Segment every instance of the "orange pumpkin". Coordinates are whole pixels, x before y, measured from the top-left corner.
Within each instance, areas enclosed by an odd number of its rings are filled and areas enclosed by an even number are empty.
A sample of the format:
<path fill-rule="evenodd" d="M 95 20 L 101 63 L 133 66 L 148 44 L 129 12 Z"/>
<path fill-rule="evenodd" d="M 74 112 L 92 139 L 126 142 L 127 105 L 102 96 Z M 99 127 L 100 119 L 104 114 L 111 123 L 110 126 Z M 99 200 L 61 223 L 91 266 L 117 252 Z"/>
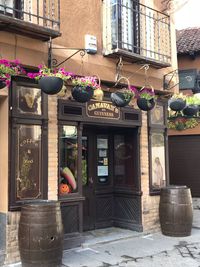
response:
<path fill-rule="evenodd" d="M 59 191 L 60 195 L 67 194 L 70 192 L 70 189 L 68 185 L 63 183 L 62 182 L 59 186 Z"/>

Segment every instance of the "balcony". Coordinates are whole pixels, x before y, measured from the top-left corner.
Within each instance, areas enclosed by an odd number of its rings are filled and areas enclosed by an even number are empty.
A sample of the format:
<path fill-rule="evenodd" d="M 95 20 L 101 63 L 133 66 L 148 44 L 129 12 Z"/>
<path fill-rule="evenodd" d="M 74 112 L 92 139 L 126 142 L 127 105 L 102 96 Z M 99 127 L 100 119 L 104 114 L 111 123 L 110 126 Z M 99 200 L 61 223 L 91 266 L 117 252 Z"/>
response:
<path fill-rule="evenodd" d="M 29 37 L 45 41 L 49 40 L 51 38 L 55 38 L 61 35 L 60 32 L 60 0 L 0 0 L 0 30 L 3 31 L 12 32 Z"/>
<path fill-rule="evenodd" d="M 104 56 L 114 57 L 121 56 L 128 61 L 135 63 L 147 63 L 157 68 L 161 68 L 170 66 L 171 58 L 170 22 L 169 16 L 163 13 L 132 0 L 104 0 L 103 27 Z"/>

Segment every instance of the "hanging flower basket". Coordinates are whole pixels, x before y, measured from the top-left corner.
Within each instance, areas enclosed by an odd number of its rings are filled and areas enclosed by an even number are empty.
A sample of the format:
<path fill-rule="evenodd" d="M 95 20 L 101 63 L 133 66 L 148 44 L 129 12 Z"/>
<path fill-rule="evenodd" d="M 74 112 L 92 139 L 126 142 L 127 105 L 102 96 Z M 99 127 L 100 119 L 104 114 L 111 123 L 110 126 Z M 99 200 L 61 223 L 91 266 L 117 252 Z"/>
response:
<path fill-rule="evenodd" d="M 97 82 L 97 78 L 95 77 L 85 76 L 87 77 L 74 77 L 76 78 L 72 79 L 72 83 L 74 86 L 72 89 L 71 94 L 72 92 L 72 97 L 78 102 L 84 103 L 88 102 L 92 98 L 94 94 L 94 90 L 100 88 L 100 86 Z"/>
<path fill-rule="evenodd" d="M 138 98 L 137 100 L 137 104 L 140 109 L 144 111 L 149 111 L 153 109 L 155 105 L 155 100 L 153 99 L 148 100 L 144 98 Z"/>
<path fill-rule="evenodd" d="M 111 93 L 111 100 L 113 104 L 114 105 L 118 107 L 124 107 L 128 105 L 133 97 L 135 96 L 135 88 L 130 86 L 129 80 L 125 77 L 122 77 L 116 82 L 115 87 L 118 84 L 121 79 L 122 79 L 126 80 L 128 85 L 127 88 L 125 87 L 113 93 Z"/>
<path fill-rule="evenodd" d="M 38 82 L 39 86 L 43 92 L 49 95 L 53 95 L 59 93 L 61 91 L 63 84 L 63 80 L 61 78 L 57 77 L 45 76 L 47 77 L 41 77 Z"/>
<path fill-rule="evenodd" d="M 88 102 L 93 96 L 94 90 L 92 87 L 88 86 L 84 87 L 85 86 L 80 86 L 76 85 L 78 86 L 73 87 L 71 92 L 73 97 L 77 102 L 84 103 Z"/>
<path fill-rule="evenodd" d="M 70 79 L 72 74 L 72 73 L 67 72 L 62 68 L 52 70 L 48 68 L 45 66 L 40 65 L 39 67 L 38 65 L 39 71 L 40 72 L 34 73 L 27 73 L 28 77 L 34 79 L 38 81 L 39 86 L 42 91 L 43 92 L 49 95 L 53 95 L 59 93 L 61 90 L 63 86 L 63 81 L 66 81 Z"/>
<path fill-rule="evenodd" d="M 168 104 L 171 110 L 176 111 L 180 111 L 184 109 L 186 105 L 186 101 L 180 98 L 176 99 L 170 99 L 168 102 Z"/>
<path fill-rule="evenodd" d="M 155 105 L 155 95 L 153 87 L 149 86 L 152 88 L 147 88 L 145 87 L 141 88 L 140 93 L 139 91 L 139 96 L 137 100 L 137 104 L 140 109 L 144 111 L 149 111 L 153 109 Z"/>
<path fill-rule="evenodd" d="M 118 107 L 124 107 L 129 104 L 129 103 L 131 99 L 130 97 L 130 99 L 126 99 L 126 98 L 123 92 L 118 91 L 114 93 L 111 93 L 111 100 L 114 105 Z"/>
<path fill-rule="evenodd" d="M 11 77 L 14 76 L 23 74 L 27 74 L 21 66 L 19 61 L 17 60 L 12 60 L 0 59 L 0 89 L 4 88 L 5 86 L 9 87 L 11 82 Z"/>
<path fill-rule="evenodd" d="M 191 104 L 192 105 L 187 105 L 183 110 L 183 114 L 187 116 L 197 116 L 198 110 L 199 112 L 199 107 L 197 105 Z"/>

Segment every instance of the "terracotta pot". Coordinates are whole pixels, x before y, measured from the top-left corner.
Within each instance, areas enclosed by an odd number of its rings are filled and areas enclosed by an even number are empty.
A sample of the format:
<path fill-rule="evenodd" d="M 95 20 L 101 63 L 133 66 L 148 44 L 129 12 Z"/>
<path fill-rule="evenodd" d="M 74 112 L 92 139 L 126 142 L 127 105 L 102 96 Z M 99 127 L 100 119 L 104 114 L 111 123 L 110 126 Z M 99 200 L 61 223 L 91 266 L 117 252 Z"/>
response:
<path fill-rule="evenodd" d="M 78 102 L 85 103 L 87 102 L 93 97 L 94 89 L 88 86 L 86 87 L 78 86 L 74 86 L 76 87 L 73 87 L 71 92 L 74 99 Z"/>
<path fill-rule="evenodd" d="M 149 100 L 148 100 L 144 98 L 138 98 L 137 100 L 137 104 L 140 109 L 144 111 L 148 111 L 153 109 L 155 105 L 155 100 L 153 98 Z"/>
<path fill-rule="evenodd" d="M 118 107 L 123 107 L 129 104 L 129 103 L 131 99 L 132 98 L 128 99 L 125 99 L 125 97 L 123 93 L 124 92 L 114 92 L 116 93 L 111 93 L 111 100 L 114 105 Z"/>
<path fill-rule="evenodd" d="M 180 98 L 175 99 L 171 98 L 170 100 L 169 98 L 168 104 L 171 110 L 175 111 L 179 111 L 183 110 L 186 106 L 186 101 Z"/>
<path fill-rule="evenodd" d="M 43 92 L 47 94 L 52 95 L 59 93 L 61 91 L 63 84 L 63 80 L 61 78 L 57 77 L 45 76 L 47 77 L 44 77 L 40 78 L 39 83 L 38 81 L 39 85 L 39 86 Z"/>

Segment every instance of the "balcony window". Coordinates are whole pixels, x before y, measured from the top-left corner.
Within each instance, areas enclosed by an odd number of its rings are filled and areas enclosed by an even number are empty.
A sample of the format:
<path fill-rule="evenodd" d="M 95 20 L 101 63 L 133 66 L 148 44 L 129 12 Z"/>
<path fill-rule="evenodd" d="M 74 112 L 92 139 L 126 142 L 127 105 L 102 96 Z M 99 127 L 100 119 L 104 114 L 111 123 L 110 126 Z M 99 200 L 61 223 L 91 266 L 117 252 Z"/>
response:
<path fill-rule="evenodd" d="M 168 66 L 170 65 L 171 58 L 170 37 L 170 21 L 169 16 L 139 3 L 139 1 L 129 0 L 104 0 L 104 12 L 103 21 L 104 37 L 103 35 L 104 43 L 104 54 L 107 56 L 112 56 L 115 54 L 122 55 L 137 60 L 153 62 L 157 64 Z"/>
<path fill-rule="evenodd" d="M 12 32 L 14 32 L 28 36 L 43 40 L 49 40 L 50 37 L 54 38 L 60 36 L 60 0 L 53 0 L 49 1 L 43 0 L 0 0 L 0 22 L 7 25 L 6 30 Z"/>

